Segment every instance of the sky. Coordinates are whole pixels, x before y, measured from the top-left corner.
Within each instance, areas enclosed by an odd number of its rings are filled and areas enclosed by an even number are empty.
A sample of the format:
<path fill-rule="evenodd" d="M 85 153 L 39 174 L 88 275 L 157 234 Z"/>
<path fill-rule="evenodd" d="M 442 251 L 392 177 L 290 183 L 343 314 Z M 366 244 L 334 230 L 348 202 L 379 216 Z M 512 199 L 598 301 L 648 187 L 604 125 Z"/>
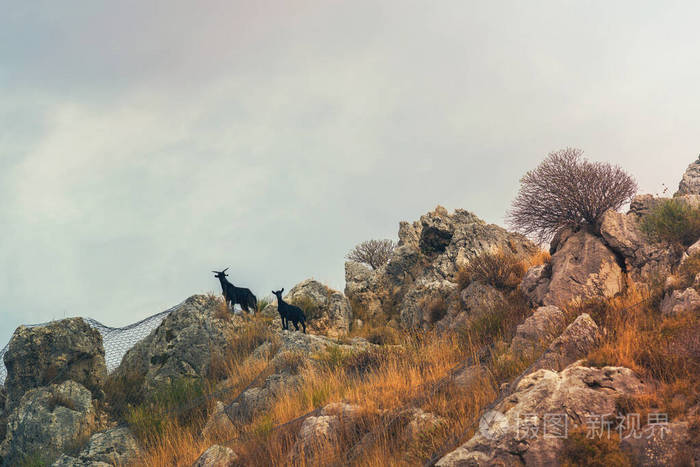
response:
<path fill-rule="evenodd" d="M 370 238 L 396 238 L 399 220 L 415 220 L 437 205 L 470 210 L 489 222 L 502 224 L 521 177 L 551 151 L 569 146 L 582 148 L 589 159 L 618 163 L 637 179 L 642 193 L 674 192 L 685 168 L 700 154 L 700 37 L 697 33 L 698 2 L 594 1 L 282 1 L 21 2 L 0 0 L 0 267 L 0 347 L 18 325 L 72 316 L 92 317 L 110 326 L 123 326 L 170 307 L 196 293 L 221 291 L 210 270 L 228 267 L 233 284 L 252 288 L 259 298 L 312 276 L 338 289 L 344 289 L 344 257 L 355 244 Z"/>

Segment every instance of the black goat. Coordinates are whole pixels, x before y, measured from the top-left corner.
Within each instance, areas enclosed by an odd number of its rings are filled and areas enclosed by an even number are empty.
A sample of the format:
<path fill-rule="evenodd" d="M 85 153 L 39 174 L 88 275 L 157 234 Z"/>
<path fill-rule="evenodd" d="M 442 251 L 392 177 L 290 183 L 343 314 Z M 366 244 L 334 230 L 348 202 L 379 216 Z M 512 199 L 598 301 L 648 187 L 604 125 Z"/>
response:
<path fill-rule="evenodd" d="M 222 293 L 227 304 L 230 304 L 232 312 L 234 309 L 235 304 L 240 304 L 243 310 L 248 312 L 250 307 L 255 312 L 257 308 L 257 300 L 254 294 L 247 288 L 236 287 L 225 278 L 229 275 L 225 273 L 228 268 L 227 268 L 222 271 L 212 271 L 219 280 L 222 288 Z"/>
<path fill-rule="evenodd" d="M 282 293 L 284 289 L 283 287 L 280 291 L 271 291 L 277 297 L 278 309 L 282 322 L 283 329 L 289 329 L 289 320 L 293 323 L 297 332 L 299 329 L 298 323 L 300 322 L 303 328 L 303 332 L 306 333 L 306 328 L 305 324 L 306 318 L 302 309 L 294 305 L 286 303 L 282 298 Z"/>

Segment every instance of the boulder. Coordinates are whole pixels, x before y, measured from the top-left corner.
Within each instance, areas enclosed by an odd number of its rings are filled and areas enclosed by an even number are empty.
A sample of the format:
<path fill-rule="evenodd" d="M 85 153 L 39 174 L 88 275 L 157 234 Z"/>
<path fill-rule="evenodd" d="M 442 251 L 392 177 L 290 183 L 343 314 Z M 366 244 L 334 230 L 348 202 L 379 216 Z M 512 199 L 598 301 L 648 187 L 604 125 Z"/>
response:
<path fill-rule="evenodd" d="M 98 427 L 98 419 L 94 406 L 91 392 L 83 386 L 71 380 L 60 383 L 28 390 L 22 397 L 18 404 L 8 416 L 6 437 L 0 446 L 0 455 L 4 465 L 18 465 L 26 457 L 40 454 L 45 457 L 56 457 L 68 447 L 72 446 L 81 438 L 88 435 Z"/>
<path fill-rule="evenodd" d="M 544 369 L 560 371 L 576 361 L 585 357 L 590 351 L 594 349 L 600 338 L 600 332 L 598 327 L 588 314 L 584 313 L 576 318 L 572 323 L 567 326 L 563 333 L 550 344 L 542 356 L 531 366 L 530 371 L 534 371 L 538 369 Z"/>
<path fill-rule="evenodd" d="M 78 456 L 78 460 L 88 465 L 103 463 L 116 466 L 125 465 L 130 465 L 135 462 L 140 452 L 138 444 L 131 431 L 126 427 L 117 427 L 93 434 L 90 438 L 87 445 L 83 448 Z"/>
<path fill-rule="evenodd" d="M 688 166 L 679 184 L 679 189 L 674 195 L 674 197 L 685 195 L 700 195 L 700 155 L 697 160 L 696 160 Z"/>
<path fill-rule="evenodd" d="M 486 309 L 490 309 L 494 307 L 501 307 L 506 305 L 506 300 L 502 292 L 490 285 L 477 281 L 473 281 L 460 293 L 460 297 L 464 310 L 469 314 L 474 314 Z"/>
<path fill-rule="evenodd" d="M 643 392 L 645 386 L 630 369 L 617 367 L 591 368 L 573 365 L 560 372 L 541 369 L 521 379 L 513 393 L 499 402 L 481 418 L 478 432 L 467 442 L 438 461 L 437 466 L 492 465 L 558 465 L 566 433 L 586 422 L 586 417 L 616 412 L 616 399 L 621 396 L 632 396 Z M 560 425 L 553 424 L 554 419 L 560 421 Z"/>
<path fill-rule="evenodd" d="M 215 403 L 215 407 L 208 419 L 202 431 L 202 437 L 210 437 L 215 435 L 218 433 L 229 434 L 234 432 L 235 428 L 225 411 L 225 406 L 222 402 L 217 400 Z"/>
<path fill-rule="evenodd" d="M 116 374 L 133 374 L 142 376 L 144 381 L 144 389 L 148 391 L 168 385 L 177 380 L 202 378 L 207 374 L 211 362 L 216 359 L 225 359 L 228 346 L 241 326 L 242 318 L 236 315 L 228 314 L 221 316 L 217 313 L 222 303 L 217 297 L 202 295 L 195 295 L 186 300 L 181 308 L 169 314 L 154 331 L 127 351 L 119 367 L 115 370 Z"/>
<path fill-rule="evenodd" d="M 511 342 L 511 350 L 516 353 L 524 355 L 541 349 L 552 341 L 557 336 L 561 333 L 565 326 L 566 318 L 563 312 L 558 308 L 554 306 L 546 306 L 537 308 L 534 313 L 530 316 L 521 324 L 517 326 L 515 335 Z"/>
<path fill-rule="evenodd" d="M 205 451 L 195 462 L 191 467 L 230 467 L 237 465 L 238 457 L 232 449 L 218 445 L 213 445 Z"/>
<path fill-rule="evenodd" d="M 89 389 L 93 397 L 99 399 L 103 397 L 102 387 L 107 377 L 107 373 L 101 336 L 99 332 L 91 327 L 81 318 L 68 318 L 41 326 L 31 327 L 21 326 L 16 329 L 9 343 L 4 358 L 7 374 L 5 385 L 7 392 L 7 404 L 10 409 L 15 407 L 25 392 L 31 389 L 68 380 L 72 380 Z"/>
<path fill-rule="evenodd" d="M 458 371 L 453 378 L 453 382 L 455 386 L 464 390 L 471 391 L 476 387 L 481 384 L 486 377 L 487 379 L 488 372 L 487 368 L 481 365 L 469 365 Z"/>
<path fill-rule="evenodd" d="M 330 337 L 337 337 L 348 334 L 352 318 L 352 313 L 349 301 L 341 292 L 336 291 L 313 279 L 307 279 L 293 287 L 285 297 L 285 301 L 301 307 L 305 313 L 307 326 L 310 331 L 324 334 Z"/>
<path fill-rule="evenodd" d="M 679 260 L 675 251 L 665 244 L 651 242 L 641 230 L 639 217 L 633 214 L 623 214 L 609 209 L 602 217 L 599 229 L 602 237 L 610 249 L 624 259 L 626 269 L 635 281 L 642 281 L 658 274 L 669 274 L 672 266 Z"/>
<path fill-rule="evenodd" d="M 542 305 L 545 296 L 548 290 L 551 277 L 551 265 L 548 263 L 529 268 L 522 280 L 519 287 L 523 294 L 528 299 L 529 305 L 536 306 Z"/>
<path fill-rule="evenodd" d="M 63 454 L 50 466 L 55 467 L 113 467 L 112 465 L 104 462 L 96 461 L 83 461 L 77 458 Z"/>
<path fill-rule="evenodd" d="M 661 203 L 670 198 L 658 198 L 651 194 L 643 194 L 634 196 L 631 201 L 628 213 L 633 215 L 639 218 L 650 213 Z"/>
<path fill-rule="evenodd" d="M 335 403 L 330 403 L 323 407 L 321 411 L 321 416 L 336 416 L 340 421 L 347 422 L 353 422 L 361 416 L 363 411 L 360 406 L 339 402 L 333 402 Z"/>
<path fill-rule="evenodd" d="M 426 412 L 419 408 L 414 408 L 408 410 L 404 415 L 407 419 L 403 434 L 405 440 L 408 444 L 419 442 L 424 438 L 424 436 L 446 424 L 446 419 L 429 412 Z"/>
<path fill-rule="evenodd" d="M 551 263 L 552 272 L 546 296 L 543 301 L 545 305 L 551 305 L 562 307 L 574 301 L 584 301 L 588 299 L 612 297 L 622 291 L 622 271 L 613 252 L 603 243 L 601 239 L 584 230 L 580 230 L 574 234 L 570 235 L 552 256 Z"/>
<path fill-rule="evenodd" d="M 700 458 L 697 458 L 698 454 L 692 452 L 688 422 L 670 422 L 663 427 L 644 426 L 638 436 L 626 436 L 621 440 L 620 447 L 629 454 L 635 466 L 665 466 L 696 465 Z"/>
<path fill-rule="evenodd" d="M 661 303 L 660 307 L 661 311 L 664 316 L 673 316 L 687 312 L 698 312 L 700 309 L 700 295 L 694 288 L 688 288 L 682 291 L 680 290 L 675 290 L 665 296 Z"/>
<path fill-rule="evenodd" d="M 447 304 L 454 301 L 458 288 L 456 284 L 445 280 L 426 280 L 419 283 L 408 290 L 400 304 L 400 322 L 403 327 L 408 328 L 419 328 L 429 323 L 435 322 L 436 318 L 430 316 L 431 312 L 431 303 L 435 300 L 441 301 L 444 305 L 444 310 L 443 317 L 447 312 Z"/>
<path fill-rule="evenodd" d="M 322 458 L 326 450 L 330 447 L 338 440 L 339 432 L 341 425 L 338 417 L 330 415 L 322 415 L 318 416 L 308 416 L 302 423 L 297 440 L 291 452 L 291 456 L 292 464 L 311 465 L 322 463 L 316 459 L 320 456 Z"/>

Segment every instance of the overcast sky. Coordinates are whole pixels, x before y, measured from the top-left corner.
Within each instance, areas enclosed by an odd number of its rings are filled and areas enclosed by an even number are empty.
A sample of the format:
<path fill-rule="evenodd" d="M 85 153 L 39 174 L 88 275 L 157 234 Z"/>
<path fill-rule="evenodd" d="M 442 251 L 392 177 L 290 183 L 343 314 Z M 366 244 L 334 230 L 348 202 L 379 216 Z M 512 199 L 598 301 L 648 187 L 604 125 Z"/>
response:
<path fill-rule="evenodd" d="M 489 222 L 501 223 L 525 170 L 532 169 L 550 151 L 567 146 L 581 147 L 589 158 L 619 163 L 638 179 L 642 192 L 660 192 L 663 182 L 674 192 L 685 168 L 700 153 L 700 43 L 697 2 L 626 2 L 368 1 L 77 2 L 0 2 L 0 347 L 18 324 L 40 322 L 67 316 L 90 316 L 112 326 L 125 325 L 167 308 L 196 293 L 221 290 L 209 271 L 229 266 L 233 283 L 252 288 L 259 297 L 312 276 L 342 290 L 344 256 L 355 243 L 370 238 L 396 237 L 399 220 L 414 220 L 437 205 L 471 210 Z"/>

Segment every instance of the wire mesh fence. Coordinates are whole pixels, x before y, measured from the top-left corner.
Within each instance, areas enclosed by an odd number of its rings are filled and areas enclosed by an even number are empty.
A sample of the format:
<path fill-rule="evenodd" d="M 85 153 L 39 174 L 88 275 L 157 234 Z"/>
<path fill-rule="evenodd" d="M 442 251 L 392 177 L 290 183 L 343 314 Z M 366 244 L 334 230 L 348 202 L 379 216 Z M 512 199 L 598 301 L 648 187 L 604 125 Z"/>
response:
<path fill-rule="evenodd" d="M 110 372 L 117 368 L 126 352 L 130 349 L 138 342 L 150 334 L 153 330 L 159 326 L 165 317 L 174 311 L 182 307 L 184 302 L 168 309 L 126 326 L 122 327 L 109 327 L 91 318 L 84 318 L 88 325 L 99 331 L 102 337 L 106 363 L 107 368 Z M 9 343 L 0 350 L 0 385 L 4 384 L 7 374 L 7 370 L 4 363 L 4 356 L 8 349 Z M 52 321 L 43 323 L 30 325 L 26 327 L 39 327 L 48 325 L 56 321 Z"/>

